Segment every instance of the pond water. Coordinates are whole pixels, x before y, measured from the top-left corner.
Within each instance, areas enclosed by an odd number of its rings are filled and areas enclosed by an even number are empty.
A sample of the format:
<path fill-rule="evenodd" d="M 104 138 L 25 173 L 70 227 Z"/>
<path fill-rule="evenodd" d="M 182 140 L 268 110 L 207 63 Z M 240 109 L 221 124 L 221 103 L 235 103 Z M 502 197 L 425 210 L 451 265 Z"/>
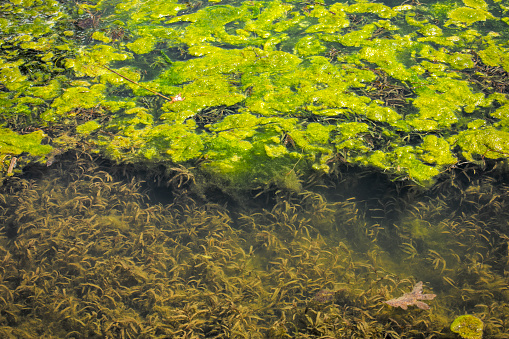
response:
<path fill-rule="evenodd" d="M 509 154 L 509 51 L 508 46 L 509 2 L 505 0 L 411 1 L 224 1 L 94 0 L 81 2 L 13 0 L 0 4 L 0 96 L 0 336 L 8 338 L 291 338 L 509 338 L 509 187 L 507 158 Z"/>

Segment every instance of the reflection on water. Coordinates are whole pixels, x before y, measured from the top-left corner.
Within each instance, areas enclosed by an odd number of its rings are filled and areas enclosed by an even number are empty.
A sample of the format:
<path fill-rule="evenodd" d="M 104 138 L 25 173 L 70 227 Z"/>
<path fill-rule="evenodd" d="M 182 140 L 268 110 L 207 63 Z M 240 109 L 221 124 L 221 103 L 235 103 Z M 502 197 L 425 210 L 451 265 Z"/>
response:
<path fill-rule="evenodd" d="M 341 180 L 328 182 L 321 193 L 309 191 L 295 193 L 267 191 L 245 203 L 214 204 L 223 198 L 194 193 L 200 191 L 192 177 L 175 170 L 171 176 L 138 173 L 92 160 L 87 156 L 68 156 L 42 172 L 33 169 L 22 179 L 11 178 L 3 187 L 0 199 L 1 226 L 0 269 L 1 336 L 16 338 L 50 337 L 97 338 L 243 337 L 256 338 L 320 337 L 411 338 L 455 337 L 448 327 L 458 315 L 471 314 L 483 320 L 485 337 L 508 338 L 508 319 L 508 186 L 495 176 L 479 178 L 469 169 L 459 170 L 425 194 L 417 189 L 387 182 L 374 184 L 375 179 L 357 173 L 345 174 Z M 420 281 L 424 281 L 422 294 L 437 294 L 436 298 L 427 301 L 429 311 L 409 305 L 407 310 L 390 306 L 385 301 L 407 294 Z M 170 183 L 168 187 L 157 187 L 153 180 Z M 166 192 L 165 204 L 158 202 L 161 192 Z M 360 193 L 362 182 L 373 186 Z"/>

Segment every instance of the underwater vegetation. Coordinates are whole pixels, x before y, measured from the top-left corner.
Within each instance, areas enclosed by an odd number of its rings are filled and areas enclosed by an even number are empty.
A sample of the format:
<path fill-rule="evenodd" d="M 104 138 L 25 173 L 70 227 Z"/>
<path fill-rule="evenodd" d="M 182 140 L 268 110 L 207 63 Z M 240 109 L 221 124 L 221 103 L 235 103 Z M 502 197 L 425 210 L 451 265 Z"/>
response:
<path fill-rule="evenodd" d="M 155 202 L 156 187 L 147 185 L 136 174 L 84 153 L 67 154 L 49 168 L 32 167 L 31 178 L 10 177 L 0 191 L 0 335 L 4 338 L 60 337 L 78 338 L 202 338 L 334 338 L 458 338 L 455 318 L 468 314 L 482 321 L 485 338 L 509 338 L 509 296 L 507 288 L 509 186 L 498 178 L 476 177 L 475 171 L 458 172 L 456 180 L 445 182 L 434 191 L 424 193 L 411 189 L 394 197 L 398 184 L 388 182 L 377 201 L 364 201 L 355 197 L 326 196 L 313 192 L 276 191 L 274 203 L 230 208 L 202 200 L 190 191 L 193 179 L 176 170 L 170 174 L 144 175 L 147 179 L 156 180 L 158 175 L 168 183 L 166 203 Z M 429 309 L 391 307 L 384 302 L 413 290 L 427 296 Z M 352 185 L 354 193 L 359 187 Z"/>
<path fill-rule="evenodd" d="M 47 162 L 67 150 L 84 145 L 116 162 L 141 164 L 147 167 L 184 165 L 210 185 L 232 190 L 252 189 L 268 183 L 298 189 L 294 178 L 329 173 L 345 163 L 386 173 L 390 178 L 429 186 L 448 169 L 466 161 L 482 167 L 487 159 L 505 162 L 509 154 L 508 95 L 509 52 L 507 46 L 509 17 L 507 1 L 457 0 L 429 2 L 409 1 L 382 4 L 360 0 L 352 2 L 241 1 L 179 3 L 175 0 L 84 1 L 63 4 L 54 0 L 11 0 L 1 4 L 0 30 L 4 41 L 0 49 L 0 121 L 25 143 L 21 136 L 30 132 L 45 133 L 40 143 L 53 149 L 27 144 L 30 151 L 0 148 L 2 174 L 6 176 L 12 156 L 18 158 L 15 173 L 32 161 Z"/>

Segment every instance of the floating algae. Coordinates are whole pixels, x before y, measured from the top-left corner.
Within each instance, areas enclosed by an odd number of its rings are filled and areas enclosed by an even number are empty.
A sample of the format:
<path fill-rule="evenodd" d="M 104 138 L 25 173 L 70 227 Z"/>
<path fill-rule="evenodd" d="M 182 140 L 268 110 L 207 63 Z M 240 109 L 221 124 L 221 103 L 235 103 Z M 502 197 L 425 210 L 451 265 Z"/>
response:
<path fill-rule="evenodd" d="M 483 1 L 438 2 L 429 6 L 410 4 L 391 7 L 385 4 L 360 1 L 355 3 L 311 4 L 276 1 L 215 4 L 180 4 L 175 1 L 152 0 L 142 5 L 137 1 L 99 1 L 63 8 L 52 0 L 40 2 L 13 2 L 3 5 L 6 16 L 1 21 L 5 39 L 0 56 L 0 77 L 8 90 L 2 92 L 2 119 L 16 132 L 26 127 L 54 129 L 56 139 L 84 122 L 79 138 L 98 152 L 118 162 L 146 164 L 198 164 L 193 171 L 236 189 L 252 189 L 293 170 L 298 176 L 330 172 L 339 156 L 345 163 L 382 171 L 394 178 L 424 185 L 433 183 L 438 176 L 457 162 L 507 158 L 508 150 L 489 139 L 493 133 L 505 140 L 507 125 L 501 107 L 507 99 L 507 38 L 505 5 L 501 1 L 490 5 Z M 244 133 L 235 124 L 227 127 L 228 117 L 237 115 L 239 119 L 255 120 L 251 133 Z M 78 111 L 99 109 L 108 116 L 95 117 L 97 125 L 79 119 Z M 341 137 L 354 121 L 368 127 L 351 139 Z M 19 21 L 20 7 L 33 14 L 47 15 L 52 19 Z M 318 124 L 328 131 L 323 137 L 312 139 L 309 124 Z M 167 97 L 181 94 L 186 100 L 171 103 L 152 97 L 155 92 Z M 484 128 L 471 127 L 474 120 L 484 120 Z M 126 78 L 121 77 L 101 67 L 106 66 Z M 150 92 L 130 82 L 125 78 L 141 84 Z"/>
<path fill-rule="evenodd" d="M 464 315 L 456 318 L 453 322 L 450 327 L 452 331 L 459 334 L 461 338 L 468 339 L 478 339 L 482 338 L 484 325 L 482 321 L 478 318 L 471 315 Z"/>

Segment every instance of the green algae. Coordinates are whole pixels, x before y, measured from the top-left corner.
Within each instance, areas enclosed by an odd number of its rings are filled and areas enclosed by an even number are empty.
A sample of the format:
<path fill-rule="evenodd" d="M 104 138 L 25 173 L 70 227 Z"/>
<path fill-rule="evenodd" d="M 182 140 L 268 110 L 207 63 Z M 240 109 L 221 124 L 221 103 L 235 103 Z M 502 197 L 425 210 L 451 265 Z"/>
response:
<path fill-rule="evenodd" d="M 409 48 L 411 50 L 415 46 L 415 42 L 404 39 L 398 39 L 389 40 L 385 39 L 377 39 L 370 43 L 366 43 L 367 46 L 361 49 L 359 53 L 360 58 L 375 64 L 382 69 L 389 75 L 394 78 L 403 81 L 411 79 L 414 75 L 412 71 L 406 67 L 405 67 L 402 59 L 403 53 L 408 53 Z"/>
<path fill-rule="evenodd" d="M 377 3 L 360 2 L 349 6 L 345 10 L 349 13 L 372 13 L 377 14 L 380 18 L 389 19 L 399 14 L 391 8 L 385 5 Z"/>
<path fill-rule="evenodd" d="M 424 25 L 417 31 L 425 36 L 442 36 L 443 32 L 441 28 L 437 26 L 432 24 L 427 24 L 429 25 Z"/>
<path fill-rule="evenodd" d="M 100 41 L 104 43 L 109 43 L 113 40 L 103 32 L 102 32 L 97 31 L 93 33 L 91 37 L 96 40 Z"/>
<path fill-rule="evenodd" d="M 500 107 L 490 114 L 493 117 L 499 120 L 500 121 L 496 124 L 506 128 L 509 127 L 509 104 L 507 103 L 506 103 Z"/>
<path fill-rule="evenodd" d="M 436 164 L 440 166 L 452 165 L 457 162 L 457 158 L 454 157 L 451 151 L 451 147 L 447 141 L 438 137 L 435 135 L 428 135 L 424 137 L 424 139 L 421 148 L 423 152 L 419 157 L 425 162 L 431 164 Z"/>
<path fill-rule="evenodd" d="M 45 136 L 42 131 L 37 131 L 24 135 L 20 135 L 5 128 L 0 128 L 0 154 L 11 154 L 16 155 L 27 152 L 35 156 L 43 156 L 50 152 L 53 148 L 49 145 L 40 145 Z"/>
<path fill-rule="evenodd" d="M 307 33 L 317 33 L 315 32 L 334 33 L 339 31 L 343 28 L 348 27 L 350 23 L 347 17 L 346 11 L 346 6 L 340 2 L 335 4 L 331 5 L 329 10 L 323 6 L 315 6 L 312 11 L 308 14 L 310 17 L 314 17 L 318 18 L 318 24 L 313 25 L 309 26 L 306 30 Z"/>
<path fill-rule="evenodd" d="M 9 129 L 0 127 L 0 178 L 3 178 L 5 174 L 12 175 L 13 168 L 9 165 L 14 164 L 22 165 L 17 167 L 19 168 L 35 160 L 39 161 L 53 150 L 52 146 L 42 143 L 46 136 L 41 130 L 22 135 L 12 131 Z M 6 158 L 10 160 L 10 162 L 5 162 Z M 18 168 L 15 172 L 21 172 Z"/>
<path fill-rule="evenodd" d="M 485 64 L 491 66 L 502 66 L 506 72 L 509 70 L 509 50 L 501 46 L 493 45 L 495 44 L 490 44 L 490 46 L 485 49 L 480 51 L 479 55 Z"/>
<path fill-rule="evenodd" d="M 365 145 L 363 135 L 369 132 L 369 127 L 366 123 L 351 122 L 347 123 L 344 123 L 338 126 L 338 133 L 335 137 L 333 141 L 338 151 L 356 151 L 365 152 L 369 151 L 369 147 Z"/>
<path fill-rule="evenodd" d="M 157 41 L 155 37 L 151 36 L 145 36 L 147 37 L 140 38 L 131 43 L 126 44 L 126 47 L 137 54 L 145 54 L 151 52 L 154 48 L 156 44 Z"/>
<path fill-rule="evenodd" d="M 295 50 L 296 54 L 303 56 L 317 55 L 318 54 L 323 53 L 326 49 L 326 47 L 322 45 L 318 39 L 312 36 L 308 36 L 301 39 L 296 43 Z"/>
<path fill-rule="evenodd" d="M 401 119 L 401 115 L 394 110 L 389 107 L 385 107 L 381 106 L 371 103 L 366 109 L 366 117 L 374 121 L 380 122 L 384 122 L 392 125 L 397 123 Z"/>
<path fill-rule="evenodd" d="M 484 325 L 482 321 L 478 318 L 474 316 L 470 315 L 464 315 L 456 318 L 453 322 L 450 327 L 451 331 L 457 333 L 464 339 L 478 339 L 482 338 L 483 334 Z"/>
<path fill-rule="evenodd" d="M 8 320 L 1 332 L 22 337 L 87 335 L 138 337 L 143 331 L 165 336 L 267 336 L 378 337 L 396 334 L 406 337 L 447 335 L 451 309 L 466 312 L 489 305 L 488 335 L 504 335 L 507 316 L 506 280 L 496 268 L 506 259 L 505 219 L 507 187 L 498 183 L 478 187 L 478 170 L 509 156 L 508 96 L 504 87 L 482 87 L 483 80 L 499 81 L 486 72 L 500 72 L 506 65 L 506 36 L 490 35 L 475 21 L 475 30 L 462 31 L 460 25 L 446 27 L 443 22 L 457 3 L 439 2 L 433 8 L 445 8 L 442 17 L 414 6 L 383 7 L 359 1 L 357 5 L 271 2 L 191 8 L 192 4 L 159 1 L 119 3 L 112 14 L 101 0 L 97 6 L 82 4 L 80 16 L 101 13 L 99 26 L 76 30 L 76 35 L 95 42 L 78 47 L 56 40 L 54 32 L 68 32 L 69 26 L 57 28 L 35 19 L 33 34 L 17 34 L 1 52 L 1 70 L 7 80 L 0 92 L 1 119 L 0 146 L 3 172 L 19 154 L 17 173 L 33 157 L 48 157 L 48 166 L 63 149 L 86 149 L 121 163 L 115 171 L 126 171 L 126 163 L 142 164 L 144 176 L 134 177 L 131 183 L 113 181 L 108 172 L 72 154 L 68 162 L 77 169 L 71 174 L 60 164 L 52 165 L 37 182 L 16 178 L 20 185 L 7 187 L 0 198 L 3 227 L 20 227 L 15 241 L 2 237 L 4 318 Z M 326 202 L 325 197 L 305 190 L 319 176 L 334 173 L 341 177 L 328 199 L 351 192 L 342 188 L 365 180 L 348 174 L 343 164 L 369 168 L 370 175 L 430 185 L 440 175 L 455 173 L 460 180 L 447 177 L 428 194 L 419 196 L 413 189 L 405 200 L 384 190 L 382 198 Z M 204 190 L 213 185 L 230 195 L 236 190 L 276 188 L 281 190 L 261 197 L 278 202 L 253 213 L 229 213 L 220 203 L 197 207 L 187 190 Z M 379 302 L 409 288 L 423 275 L 440 290 L 433 312 L 395 312 Z M 172 192 L 184 202 L 148 206 L 136 184 L 152 180 L 172 184 Z M 329 305 L 319 304 L 312 296 L 325 286 L 336 291 Z M 108 26 L 123 19 L 128 32 L 124 39 L 114 39 Z M 100 66 L 104 64 L 135 82 L 173 99 L 163 99 Z M 175 177 L 152 177 L 144 172 L 161 168 Z M 479 1 L 463 1 L 471 9 L 490 11 Z M 350 305 L 354 313 L 337 313 L 337 305 Z M 26 133 L 39 126 L 52 133 L 49 139 L 40 131 Z M 450 326 L 462 336 L 466 320 L 460 326 Z M 400 265 L 396 268 L 401 251 L 409 256 Z M 472 169 L 455 169 L 467 160 Z M 13 1 L 26 7 L 37 3 Z M 64 186 L 54 185 L 68 175 Z M 454 194 L 443 196 L 445 186 Z M 13 197 L 3 194 L 14 187 Z M 162 53 L 166 61 L 155 64 Z M 347 322 L 360 326 L 335 326 Z M 498 296 L 491 301 L 486 291 Z M 206 20 L 217 16 L 212 26 Z M 186 180 L 200 185 L 182 185 Z M 364 187 L 352 188 L 357 195 Z M 0 19 L 2 28 L 12 29 Z"/>
<path fill-rule="evenodd" d="M 497 128 L 491 127 L 479 128 L 476 126 L 474 130 L 461 131 L 457 136 L 451 137 L 449 142 L 455 143 L 462 148 L 462 156 L 469 161 L 482 158 L 495 159 L 505 156 L 509 154 L 509 132 L 495 129 Z"/>
<path fill-rule="evenodd" d="M 141 7 L 139 2 L 80 4 L 77 12 L 92 19 L 92 24 L 84 31 L 95 42 L 71 52 L 70 44 L 63 37 L 74 37 L 63 24 L 60 38 L 51 30 L 65 18 L 52 1 L 45 2 L 55 19 L 50 24 L 37 20 L 24 28 L 5 26 L 13 33 L 9 40 L 11 46 L 38 51 L 37 61 L 46 71 L 26 72 L 25 64 L 34 61 L 2 55 L 0 73 L 9 91 L 1 94 L 4 117 L 20 115 L 38 117 L 42 126 L 80 118 L 80 112 L 108 111 L 111 118 L 78 125 L 81 137 L 117 161 L 136 162 L 186 162 L 208 158 L 200 168 L 223 177 L 255 177 L 258 183 L 269 179 L 278 171 L 286 172 L 289 165 L 303 158 L 299 165 L 324 172 L 336 152 L 348 152 L 350 163 L 379 168 L 398 177 L 429 182 L 445 168 L 461 158 L 472 159 L 483 153 L 481 145 L 469 145 L 474 139 L 467 134 L 491 128 L 499 134 L 507 125 L 503 107 L 489 112 L 496 122 L 476 122 L 484 110 L 494 105 L 470 78 L 470 71 L 478 66 L 471 50 L 488 66 L 509 68 L 508 54 L 501 37 L 494 32 L 482 37 L 480 28 L 463 30 L 450 28 L 496 19 L 484 1 L 464 1 L 464 8 L 453 2 L 435 3 L 424 16 L 419 7 L 408 5 L 393 7 L 361 1 L 354 4 L 314 4 L 308 7 L 280 1 L 216 5 L 191 10 L 183 4 L 153 0 Z M 489 158 L 506 158 L 506 150 L 494 141 L 484 140 L 496 151 L 488 151 Z M 47 74 L 47 70 L 60 74 L 66 71 L 85 78 L 78 83 Z M 200 124 L 209 112 L 228 112 L 210 124 Z M 418 144 L 406 145 L 404 136 L 408 132 L 423 136 Z M 269 169 L 266 174 L 247 175 L 256 162 Z M 357 120 L 364 129 L 349 136 L 346 126 Z M 255 122 L 248 131 L 234 124 L 243 120 Z M 398 106 L 389 105 L 383 95 L 398 96 Z M 143 86 L 169 99 L 156 101 Z M 33 31 L 29 34 L 15 34 L 28 27 Z M 98 11 L 107 11 L 104 21 L 97 15 Z M 229 127 L 220 131 L 222 119 Z M 124 77 L 119 76 L 101 66 L 107 66 Z M 179 94 L 183 101 L 169 101 Z M 33 2 L 33 11 L 43 10 Z M 462 126 L 465 131 L 454 131 L 455 126 Z M 426 135 L 431 132 L 441 132 L 440 136 Z M 365 13 L 366 19 L 357 21 Z"/>
<path fill-rule="evenodd" d="M 96 121 L 89 121 L 85 123 L 76 127 L 76 129 L 77 133 L 85 135 L 87 135 L 100 128 L 102 126 Z"/>
<path fill-rule="evenodd" d="M 462 0 L 465 5 L 469 7 L 483 10 L 487 10 L 488 8 L 488 4 L 483 0 Z"/>
<path fill-rule="evenodd" d="M 482 106 L 487 104 L 485 97 L 482 93 L 473 93 L 467 82 L 448 78 L 437 78 L 433 84 L 429 84 L 425 90 L 422 90 L 420 95 L 414 100 L 413 105 L 419 109 L 419 118 L 434 120 L 438 122 L 438 126 L 446 127 L 458 122 L 459 114 L 462 108 L 467 113 L 472 113 L 478 106 Z"/>
<path fill-rule="evenodd" d="M 29 85 L 25 82 L 29 77 L 22 75 L 18 67 L 24 63 L 23 59 L 13 63 L 7 62 L 5 60 L 1 60 L 0 80 L 8 90 L 13 91 L 18 91 Z"/>
<path fill-rule="evenodd" d="M 55 109 L 50 112 L 49 110 L 45 115 L 45 119 L 56 119 L 56 117 L 78 108 L 83 108 L 87 109 L 92 108 L 100 104 L 105 97 L 104 93 L 105 87 L 102 83 L 88 87 L 79 86 L 66 88 L 61 96 L 60 96 L 54 100 L 51 106 Z"/>
<path fill-rule="evenodd" d="M 494 19 L 494 16 L 488 12 L 482 9 L 478 8 L 460 7 L 453 10 L 448 13 L 449 20 L 446 24 L 446 26 L 451 24 L 460 25 L 464 25 L 469 26 L 477 22 L 481 21 L 485 21 L 488 19 Z"/>
<path fill-rule="evenodd" d="M 367 156 L 359 157 L 358 159 L 364 166 L 372 166 L 384 171 L 391 171 L 417 183 L 429 186 L 431 179 L 439 174 L 439 170 L 434 166 L 427 165 L 420 160 L 414 147 L 410 146 L 402 146 L 394 149 L 394 151 L 388 154 L 378 151 L 373 152 Z"/>

